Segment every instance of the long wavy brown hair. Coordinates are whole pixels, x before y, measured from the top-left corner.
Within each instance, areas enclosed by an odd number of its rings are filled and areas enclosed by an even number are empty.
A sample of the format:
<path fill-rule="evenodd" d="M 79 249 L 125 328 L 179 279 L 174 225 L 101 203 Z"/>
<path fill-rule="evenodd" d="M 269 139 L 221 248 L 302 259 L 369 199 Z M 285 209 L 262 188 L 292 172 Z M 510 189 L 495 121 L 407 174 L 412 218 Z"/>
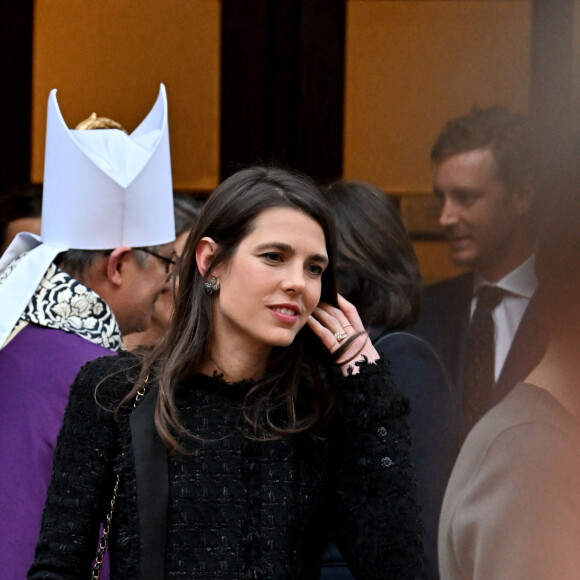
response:
<path fill-rule="evenodd" d="M 133 389 L 123 400 L 120 406 L 132 400 L 145 379 L 158 381 L 159 386 L 155 412 L 155 426 L 161 438 L 170 451 L 184 451 L 179 439 L 194 436 L 182 426 L 175 403 L 175 393 L 185 381 L 197 373 L 208 359 L 213 339 L 212 302 L 215 297 L 204 292 L 204 283 L 214 267 L 231 259 L 242 240 L 250 233 L 259 214 L 266 209 L 277 207 L 295 208 L 317 221 L 324 233 L 329 261 L 321 280 L 321 301 L 337 305 L 335 276 L 336 242 L 333 218 L 327 203 L 313 182 L 304 176 L 277 168 L 253 167 L 238 172 L 221 183 L 208 199 L 187 241 L 178 269 L 179 283 L 174 314 L 167 334 L 153 350 L 143 358 L 140 375 Z M 274 347 L 267 362 L 265 376 L 252 385 L 244 400 L 243 415 L 250 428 L 250 435 L 259 438 L 275 438 L 298 433 L 313 432 L 331 416 L 337 396 L 332 386 L 332 361 L 340 357 L 349 344 L 345 344 L 331 357 L 309 327 L 303 327 L 289 347 Z M 197 268 L 195 254 L 199 241 L 206 236 L 217 242 L 218 250 L 204 277 Z"/>

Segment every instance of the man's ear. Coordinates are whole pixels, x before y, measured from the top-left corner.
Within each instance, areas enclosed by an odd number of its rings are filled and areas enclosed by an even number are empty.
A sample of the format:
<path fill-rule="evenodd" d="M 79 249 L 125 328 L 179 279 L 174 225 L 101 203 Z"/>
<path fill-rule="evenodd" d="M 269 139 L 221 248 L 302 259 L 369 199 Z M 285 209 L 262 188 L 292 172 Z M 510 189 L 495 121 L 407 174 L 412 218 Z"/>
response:
<path fill-rule="evenodd" d="M 112 251 L 112 253 L 108 256 L 107 265 L 107 277 L 111 284 L 115 286 L 120 286 L 122 281 L 122 275 L 129 253 L 131 252 L 131 248 L 126 246 L 120 246 Z"/>
<path fill-rule="evenodd" d="M 217 252 L 217 244 L 211 237 L 203 237 L 199 242 L 196 248 L 196 262 L 198 270 L 203 277 L 214 258 Z"/>

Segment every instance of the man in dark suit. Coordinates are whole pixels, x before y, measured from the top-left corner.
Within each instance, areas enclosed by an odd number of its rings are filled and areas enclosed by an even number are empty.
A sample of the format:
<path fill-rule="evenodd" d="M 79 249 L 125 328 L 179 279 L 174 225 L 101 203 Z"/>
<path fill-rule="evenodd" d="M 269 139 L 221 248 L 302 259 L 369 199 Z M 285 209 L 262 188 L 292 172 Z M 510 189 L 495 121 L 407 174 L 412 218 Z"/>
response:
<path fill-rule="evenodd" d="M 453 263 L 471 269 L 468 273 L 426 288 L 421 317 L 414 331 L 435 347 L 452 378 L 463 410 L 465 434 L 487 410 L 506 395 L 516 382 L 525 378 L 542 356 L 544 341 L 534 316 L 533 298 L 537 285 L 534 267 L 535 215 L 532 142 L 527 119 L 502 107 L 496 106 L 485 109 L 475 109 L 469 114 L 449 121 L 439 135 L 430 155 L 435 165 L 434 192 L 441 203 L 439 222 L 445 231 Z"/>

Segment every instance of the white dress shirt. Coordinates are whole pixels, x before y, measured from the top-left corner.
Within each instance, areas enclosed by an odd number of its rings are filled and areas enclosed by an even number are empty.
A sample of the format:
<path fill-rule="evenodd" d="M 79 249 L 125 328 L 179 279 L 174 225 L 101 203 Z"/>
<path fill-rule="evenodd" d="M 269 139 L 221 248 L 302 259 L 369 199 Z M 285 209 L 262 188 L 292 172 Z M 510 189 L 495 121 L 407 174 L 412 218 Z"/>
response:
<path fill-rule="evenodd" d="M 497 381 L 506 359 L 517 330 L 527 307 L 538 285 L 535 273 L 535 255 L 532 255 L 523 263 L 496 283 L 492 285 L 476 272 L 474 279 L 474 288 L 471 306 L 471 317 L 474 313 L 477 303 L 477 292 L 484 285 L 496 286 L 505 290 L 507 294 L 492 313 L 495 327 L 495 381 Z"/>

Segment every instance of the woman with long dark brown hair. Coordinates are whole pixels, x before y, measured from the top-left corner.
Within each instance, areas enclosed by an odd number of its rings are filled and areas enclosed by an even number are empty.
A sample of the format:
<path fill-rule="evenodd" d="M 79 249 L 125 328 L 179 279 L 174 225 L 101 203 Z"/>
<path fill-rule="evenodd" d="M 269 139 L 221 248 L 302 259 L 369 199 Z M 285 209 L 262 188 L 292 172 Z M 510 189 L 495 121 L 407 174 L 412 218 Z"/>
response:
<path fill-rule="evenodd" d="M 108 532 L 112 579 L 155 578 L 299 579 L 318 578 L 321 554 L 331 529 L 354 575 L 361 578 L 414 578 L 420 566 L 421 544 L 413 467 L 409 463 L 408 403 L 394 384 L 367 335 L 355 308 L 335 293 L 335 235 L 328 205 L 310 180 L 279 169 L 252 168 L 235 173 L 211 194 L 186 244 L 179 268 L 179 286 L 174 317 L 166 337 L 149 353 L 123 355 L 88 365 L 74 383 L 57 450 L 36 558 L 28 578 L 89 578 L 100 523 L 113 513 Z"/>

